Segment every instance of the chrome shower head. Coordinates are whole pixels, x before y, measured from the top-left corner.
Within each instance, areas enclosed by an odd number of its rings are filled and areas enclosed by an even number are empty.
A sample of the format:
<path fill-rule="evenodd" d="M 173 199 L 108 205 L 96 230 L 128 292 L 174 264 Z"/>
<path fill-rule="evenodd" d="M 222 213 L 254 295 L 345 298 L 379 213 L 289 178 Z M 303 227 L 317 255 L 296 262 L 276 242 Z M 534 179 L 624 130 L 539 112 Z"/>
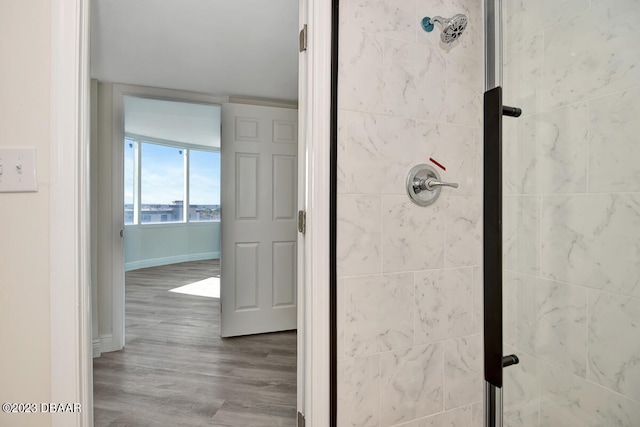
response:
<path fill-rule="evenodd" d="M 436 22 L 442 25 L 443 29 L 442 28 L 441 39 L 444 44 L 450 44 L 459 38 L 467 27 L 468 21 L 466 15 L 462 14 L 457 14 L 450 18 L 449 19 L 438 16 L 432 18 L 428 17 L 423 18 L 422 23 L 423 29 L 427 32 L 433 31 Z"/>

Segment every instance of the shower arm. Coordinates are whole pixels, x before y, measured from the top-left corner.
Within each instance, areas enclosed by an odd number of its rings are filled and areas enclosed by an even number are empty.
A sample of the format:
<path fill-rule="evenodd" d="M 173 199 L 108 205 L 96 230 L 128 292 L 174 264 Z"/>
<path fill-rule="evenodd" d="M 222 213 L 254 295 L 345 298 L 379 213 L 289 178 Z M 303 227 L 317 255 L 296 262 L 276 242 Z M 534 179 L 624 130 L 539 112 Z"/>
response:
<path fill-rule="evenodd" d="M 449 22 L 449 19 L 441 17 L 442 16 L 436 16 L 431 18 L 430 19 L 430 24 L 435 24 L 436 22 L 444 26 L 444 24 L 445 26 L 448 20 Z"/>

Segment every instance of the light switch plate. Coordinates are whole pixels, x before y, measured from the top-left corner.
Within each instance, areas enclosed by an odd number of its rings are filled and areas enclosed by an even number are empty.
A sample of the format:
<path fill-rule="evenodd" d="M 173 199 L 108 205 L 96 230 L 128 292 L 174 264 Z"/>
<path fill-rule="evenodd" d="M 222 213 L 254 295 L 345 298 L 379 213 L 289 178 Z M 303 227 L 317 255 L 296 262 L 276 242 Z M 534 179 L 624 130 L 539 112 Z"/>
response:
<path fill-rule="evenodd" d="M 37 191 L 36 152 L 36 148 L 8 148 L 0 147 L 0 192 L 33 192 Z"/>

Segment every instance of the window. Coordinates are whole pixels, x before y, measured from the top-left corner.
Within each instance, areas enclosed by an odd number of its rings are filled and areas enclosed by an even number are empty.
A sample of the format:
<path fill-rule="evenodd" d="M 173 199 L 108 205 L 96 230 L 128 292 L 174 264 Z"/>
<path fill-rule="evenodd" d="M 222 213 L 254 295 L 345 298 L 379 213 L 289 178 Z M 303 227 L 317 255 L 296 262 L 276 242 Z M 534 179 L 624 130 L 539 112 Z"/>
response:
<path fill-rule="evenodd" d="M 126 138 L 124 150 L 125 164 L 124 190 L 125 196 L 124 210 L 125 224 L 219 221 L 220 215 L 220 152 L 193 149 L 183 146 L 157 143 L 135 138 Z"/>
<path fill-rule="evenodd" d="M 189 221 L 218 221 L 220 217 L 220 156 L 219 152 L 215 152 L 196 150 L 189 150 Z"/>
<path fill-rule="evenodd" d="M 185 174 L 185 162 L 184 149 L 168 146 L 142 142 L 141 146 L 140 177 L 140 185 L 141 213 L 150 216 L 150 220 L 140 222 L 181 222 L 183 217 L 185 194 L 184 178 Z"/>

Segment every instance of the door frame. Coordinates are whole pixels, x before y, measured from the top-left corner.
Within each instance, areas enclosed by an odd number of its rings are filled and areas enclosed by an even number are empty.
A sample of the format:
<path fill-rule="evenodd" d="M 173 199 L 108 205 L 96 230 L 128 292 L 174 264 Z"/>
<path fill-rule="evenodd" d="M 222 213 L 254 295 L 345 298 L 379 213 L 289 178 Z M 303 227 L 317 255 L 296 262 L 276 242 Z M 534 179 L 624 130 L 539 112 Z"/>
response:
<path fill-rule="evenodd" d="M 124 281 L 125 267 L 124 241 L 119 232 L 125 228 L 123 215 L 124 203 L 124 161 L 123 154 L 125 133 L 124 128 L 124 96 L 170 101 L 221 106 L 224 103 L 229 102 L 228 97 L 203 94 L 185 91 L 134 85 L 114 83 L 112 91 L 112 164 L 111 176 L 112 196 L 111 202 L 112 210 L 111 234 L 112 238 L 111 250 L 112 256 L 111 286 L 112 332 L 112 346 L 105 351 L 116 351 L 122 349 L 125 344 L 125 285 Z"/>
<path fill-rule="evenodd" d="M 90 0 L 52 0 L 50 4 L 51 20 L 50 166 L 51 170 L 50 209 L 50 284 L 51 402 L 77 402 L 83 404 L 82 412 L 74 414 L 51 413 L 51 427 L 66 426 L 89 427 L 93 425 L 92 349 L 90 225 L 90 104 L 89 51 Z M 297 409 L 305 415 L 307 425 L 318 427 L 330 425 L 330 330 L 329 268 L 330 186 L 329 180 L 330 160 L 331 87 L 331 33 L 332 15 L 331 2 L 319 0 L 300 0 L 300 26 L 308 24 L 308 46 L 301 59 L 301 68 L 307 69 L 300 81 L 299 106 L 299 125 L 307 143 L 304 155 L 307 166 L 305 205 L 307 215 L 307 233 L 305 237 L 305 278 L 303 299 L 304 317 L 303 337 L 304 355 L 304 389 L 298 392 L 304 396 Z"/>

